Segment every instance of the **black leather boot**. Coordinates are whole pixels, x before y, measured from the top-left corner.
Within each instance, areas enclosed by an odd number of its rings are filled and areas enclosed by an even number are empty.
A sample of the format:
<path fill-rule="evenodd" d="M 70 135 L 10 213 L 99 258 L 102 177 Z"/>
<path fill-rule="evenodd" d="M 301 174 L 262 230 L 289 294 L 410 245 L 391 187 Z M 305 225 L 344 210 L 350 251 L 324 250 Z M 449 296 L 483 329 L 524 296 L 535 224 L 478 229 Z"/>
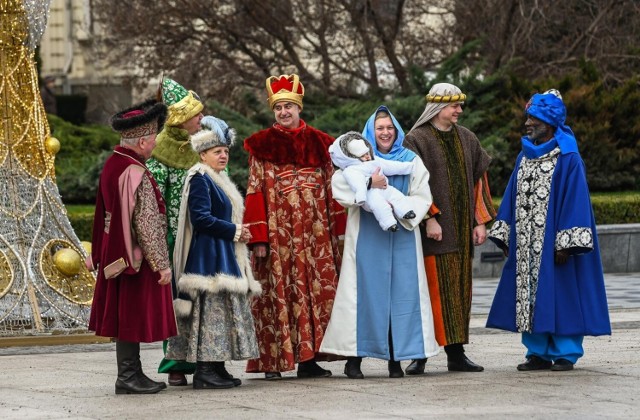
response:
<path fill-rule="evenodd" d="M 425 367 L 428 359 L 424 358 L 425 359 L 416 359 L 412 360 L 411 364 L 405 369 L 405 373 L 408 375 L 420 375 L 425 373 Z"/>
<path fill-rule="evenodd" d="M 322 368 L 318 365 L 314 359 L 298 363 L 297 376 L 299 378 L 309 378 L 324 377 L 328 377 L 332 376 L 332 372 L 328 370 Z"/>
<path fill-rule="evenodd" d="M 235 387 L 236 386 L 240 386 L 242 382 L 239 378 L 234 377 L 226 370 L 225 366 L 225 362 L 212 362 L 214 363 L 214 367 L 217 373 L 221 378 L 233 381 Z"/>
<path fill-rule="evenodd" d="M 396 361 L 390 360 L 388 363 L 389 377 L 392 378 L 400 378 L 404 377 L 404 373 L 401 366 L 401 362 L 400 361 Z"/>
<path fill-rule="evenodd" d="M 217 373 L 215 365 L 216 362 L 202 362 L 198 361 L 196 364 L 196 370 L 193 379 L 193 389 L 225 389 L 234 387 L 234 383 L 232 380 L 223 378 Z"/>
<path fill-rule="evenodd" d="M 115 384 L 115 394 L 154 394 L 166 388 L 166 384 L 153 381 L 144 375 L 141 371 L 139 357 L 139 343 L 120 341 L 116 343 L 116 353 L 118 369 L 118 377 Z"/>
<path fill-rule="evenodd" d="M 400 378 L 404 377 L 404 373 L 402 369 L 400 361 L 393 361 L 394 355 L 394 349 L 391 329 L 390 327 L 388 336 L 389 342 L 389 349 L 390 359 L 388 362 L 389 378 Z"/>
<path fill-rule="evenodd" d="M 445 346 L 445 351 L 447 354 L 447 358 L 448 362 L 447 366 L 449 371 L 470 372 L 481 372 L 485 369 L 482 366 L 478 365 L 473 362 L 465 355 L 463 345 L 461 344 L 454 344 Z"/>
<path fill-rule="evenodd" d="M 133 343 L 136 347 L 136 355 L 137 359 L 138 373 L 140 376 L 141 381 L 143 381 L 146 385 L 151 386 L 159 386 L 163 389 L 167 388 L 167 384 L 163 381 L 155 381 L 150 378 L 144 374 L 140 358 L 140 343 Z"/>
<path fill-rule="evenodd" d="M 364 379 L 364 376 L 361 370 L 362 357 L 349 357 L 345 365 L 344 373 L 348 378 L 353 379 Z"/>

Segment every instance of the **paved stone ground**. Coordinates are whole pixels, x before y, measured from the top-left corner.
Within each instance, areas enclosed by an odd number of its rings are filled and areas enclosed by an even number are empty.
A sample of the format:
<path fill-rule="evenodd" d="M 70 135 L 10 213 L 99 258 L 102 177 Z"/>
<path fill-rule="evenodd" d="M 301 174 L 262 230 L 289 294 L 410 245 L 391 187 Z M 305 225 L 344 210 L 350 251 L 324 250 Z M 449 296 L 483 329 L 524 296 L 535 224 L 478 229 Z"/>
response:
<path fill-rule="evenodd" d="M 467 347 L 468 355 L 487 369 L 481 373 L 447 373 L 445 355 L 441 354 L 429 360 L 426 375 L 389 380 L 385 361 L 368 359 L 363 362 L 364 380 L 350 380 L 342 374 L 343 362 L 323 363 L 335 373 L 332 378 L 297 380 L 294 372 L 286 373 L 283 380 L 268 383 L 259 375 L 244 373 L 244 362 L 228 363 L 229 372 L 243 380 L 243 385 L 232 390 L 196 391 L 189 387 L 172 387 L 156 395 L 140 396 L 114 396 L 113 389 L 115 378 L 115 357 L 113 344 L 42 347 L 0 348 L 0 366 L 3 376 L 0 386 L 0 419 L 55 419 L 150 418 L 319 419 L 391 418 L 404 419 L 435 418 L 506 418 L 521 417 L 545 419 L 638 418 L 640 410 L 640 330 L 640 274 L 606 275 L 613 330 L 613 336 L 589 337 L 585 340 L 586 354 L 571 372 L 517 372 L 515 366 L 524 359 L 519 335 L 483 328 L 497 279 L 476 279 L 470 343 Z M 161 345 L 143 345 L 142 360 L 148 374 L 156 380 L 165 378 L 153 372 L 162 356 Z"/>
<path fill-rule="evenodd" d="M 605 274 L 605 285 L 610 309 L 631 309 L 640 308 L 640 273 L 623 273 L 619 274 Z M 499 278 L 477 278 L 473 280 L 473 287 L 472 314 L 488 314 L 497 286 Z"/>

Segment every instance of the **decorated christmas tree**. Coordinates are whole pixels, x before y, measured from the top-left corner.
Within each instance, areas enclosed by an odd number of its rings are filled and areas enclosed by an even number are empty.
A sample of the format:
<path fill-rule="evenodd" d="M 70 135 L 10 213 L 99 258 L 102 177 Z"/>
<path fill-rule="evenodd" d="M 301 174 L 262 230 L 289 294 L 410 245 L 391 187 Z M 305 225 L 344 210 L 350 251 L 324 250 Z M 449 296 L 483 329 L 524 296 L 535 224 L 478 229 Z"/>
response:
<path fill-rule="evenodd" d="M 50 0 L 0 0 L 0 110 L 1 114 L 0 133 L 0 336 L 86 331 L 95 280 L 83 263 L 86 253 L 71 226 L 55 182 L 55 155 L 60 147 L 59 141 L 52 137 L 40 95 L 33 52 L 46 26 Z"/>

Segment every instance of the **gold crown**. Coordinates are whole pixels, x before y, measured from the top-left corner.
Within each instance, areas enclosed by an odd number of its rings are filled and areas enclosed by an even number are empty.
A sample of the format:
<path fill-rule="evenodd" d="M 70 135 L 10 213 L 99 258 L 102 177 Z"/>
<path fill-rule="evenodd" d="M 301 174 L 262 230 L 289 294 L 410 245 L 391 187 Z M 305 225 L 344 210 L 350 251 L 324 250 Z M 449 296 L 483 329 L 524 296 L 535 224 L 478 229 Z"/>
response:
<path fill-rule="evenodd" d="M 304 88 L 303 84 L 301 83 L 297 74 L 292 74 L 290 75 L 272 76 L 266 79 L 266 87 L 268 95 L 268 102 L 271 110 L 277 102 L 284 101 L 288 101 L 297 104 L 302 111 L 303 106 Z"/>
<path fill-rule="evenodd" d="M 179 101 L 169 106 L 168 107 L 168 117 L 165 125 L 172 126 L 177 126 L 189 120 L 200 113 L 204 107 L 202 103 L 194 95 L 194 91 L 189 91 L 188 94 Z"/>

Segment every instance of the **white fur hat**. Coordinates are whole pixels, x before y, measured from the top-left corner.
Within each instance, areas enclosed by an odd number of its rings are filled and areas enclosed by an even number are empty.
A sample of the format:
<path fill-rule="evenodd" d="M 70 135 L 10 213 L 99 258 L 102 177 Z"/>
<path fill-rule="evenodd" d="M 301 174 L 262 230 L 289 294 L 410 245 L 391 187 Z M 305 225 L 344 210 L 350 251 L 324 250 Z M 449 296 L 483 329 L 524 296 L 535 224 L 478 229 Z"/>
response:
<path fill-rule="evenodd" d="M 348 150 L 353 156 L 360 157 L 370 152 L 370 151 L 366 144 L 364 140 L 358 139 L 353 139 L 348 143 L 347 148 Z"/>
<path fill-rule="evenodd" d="M 199 153 L 218 146 L 230 147 L 234 144 L 235 138 L 235 130 L 231 129 L 223 120 L 210 116 L 205 116 L 201 121 L 202 130 L 192 135 L 190 139 L 193 150 Z"/>

